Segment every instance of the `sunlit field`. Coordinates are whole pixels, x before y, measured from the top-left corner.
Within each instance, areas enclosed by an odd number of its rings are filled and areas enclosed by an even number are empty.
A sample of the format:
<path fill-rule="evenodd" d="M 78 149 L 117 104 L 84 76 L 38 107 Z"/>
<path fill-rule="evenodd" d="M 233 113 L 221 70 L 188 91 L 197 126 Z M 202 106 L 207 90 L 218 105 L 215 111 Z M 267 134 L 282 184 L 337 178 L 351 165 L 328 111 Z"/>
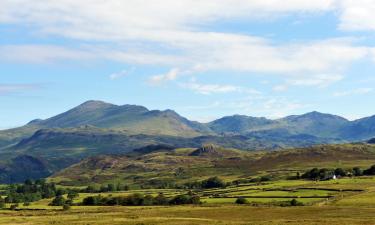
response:
<path fill-rule="evenodd" d="M 136 206 L 132 207 L 126 206 L 74 206 L 65 212 L 60 206 L 48 206 L 52 199 L 45 199 L 32 203 L 28 206 L 19 205 L 18 209 L 14 211 L 6 209 L 0 211 L 0 224 L 297 224 L 338 224 L 374 224 L 375 220 L 373 216 L 375 212 L 375 179 L 371 177 L 360 177 L 326 181 L 274 181 L 248 185 L 230 186 L 226 188 L 209 189 L 195 192 L 201 196 L 201 205 L 171 206 Z M 107 193 L 99 193 L 103 196 L 125 196 L 136 193 L 156 195 L 162 193 L 167 196 L 173 196 L 187 192 L 189 190 L 161 189 L 152 189 L 148 190 L 137 190 Z M 95 193 L 80 193 L 79 197 L 75 199 L 74 203 L 80 203 L 85 197 L 99 195 Z M 295 199 L 304 206 L 286 206 L 282 204 L 291 200 Z M 238 197 L 245 197 L 248 202 L 242 206 L 235 203 Z"/>

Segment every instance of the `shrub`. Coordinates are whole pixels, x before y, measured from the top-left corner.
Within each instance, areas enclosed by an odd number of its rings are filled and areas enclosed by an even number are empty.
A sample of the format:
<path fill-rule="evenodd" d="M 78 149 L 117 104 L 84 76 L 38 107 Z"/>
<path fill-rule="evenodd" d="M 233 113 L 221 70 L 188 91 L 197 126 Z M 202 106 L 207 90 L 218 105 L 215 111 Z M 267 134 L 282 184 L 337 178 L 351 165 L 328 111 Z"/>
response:
<path fill-rule="evenodd" d="M 68 204 L 64 204 L 63 206 L 63 210 L 66 211 L 70 210 L 71 208 L 72 207 Z"/>
<path fill-rule="evenodd" d="M 17 204 L 13 204 L 10 206 L 10 210 L 15 210 L 20 206 Z"/>
<path fill-rule="evenodd" d="M 362 176 L 363 174 L 363 173 L 362 169 L 358 167 L 355 167 L 351 170 L 353 171 L 353 175 L 356 176 Z"/>
<path fill-rule="evenodd" d="M 337 168 L 336 170 L 335 168 L 334 174 L 340 176 L 346 176 L 346 174 L 345 170 L 341 168 Z"/>
<path fill-rule="evenodd" d="M 62 196 L 58 196 L 54 198 L 50 204 L 52 206 L 62 206 L 66 204 L 66 199 Z"/>
<path fill-rule="evenodd" d="M 246 198 L 240 197 L 236 199 L 235 203 L 238 204 L 247 204 L 248 202 Z"/>
<path fill-rule="evenodd" d="M 211 177 L 206 180 L 202 181 L 202 187 L 205 188 L 221 188 L 226 186 L 226 183 L 219 178 L 217 177 Z"/>
<path fill-rule="evenodd" d="M 368 169 L 363 171 L 363 174 L 366 175 L 375 175 L 375 165 L 372 166 Z"/>
<path fill-rule="evenodd" d="M 290 202 L 290 206 L 303 206 L 303 203 L 296 200 L 297 199 L 292 199 Z"/>

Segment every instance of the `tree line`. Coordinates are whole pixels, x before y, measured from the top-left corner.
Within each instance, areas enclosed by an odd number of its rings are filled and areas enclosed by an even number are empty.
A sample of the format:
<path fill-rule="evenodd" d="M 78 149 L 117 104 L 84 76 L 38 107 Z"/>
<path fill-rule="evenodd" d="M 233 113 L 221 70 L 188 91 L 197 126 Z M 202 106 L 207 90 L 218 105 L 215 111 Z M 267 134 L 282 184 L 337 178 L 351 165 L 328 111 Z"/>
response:
<path fill-rule="evenodd" d="M 138 193 L 127 196 L 111 197 L 105 197 L 100 195 L 96 196 L 90 196 L 83 199 L 82 205 L 87 206 L 113 206 L 117 205 L 124 206 L 142 206 L 163 205 L 172 205 L 195 204 L 200 204 L 201 202 L 199 196 L 191 193 L 183 195 L 178 195 L 172 198 L 168 198 L 161 193 L 156 196 L 139 194 Z"/>
<path fill-rule="evenodd" d="M 340 177 L 347 177 L 358 176 L 369 175 L 367 176 L 375 175 L 375 165 L 374 165 L 369 168 L 364 170 L 363 171 L 360 167 L 356 167 L 349 169 L 338 168 L 334 169 L 323 168 L 319 169 L 320 168 L 314 168 L 310 170 L 305 172 L 304 174 L 300 175 L 297 172 L 297 179 L 303 178 L 301 179 L 320 180 L 325 180 L 332 179 L 333 176 Z"/>

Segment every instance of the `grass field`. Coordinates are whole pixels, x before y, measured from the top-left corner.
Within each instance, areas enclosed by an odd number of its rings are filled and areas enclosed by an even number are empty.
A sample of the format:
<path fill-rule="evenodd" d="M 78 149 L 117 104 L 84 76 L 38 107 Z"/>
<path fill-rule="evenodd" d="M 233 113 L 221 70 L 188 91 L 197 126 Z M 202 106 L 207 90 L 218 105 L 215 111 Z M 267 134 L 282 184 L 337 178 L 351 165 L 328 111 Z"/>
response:
<path fill-rule="evenodd" d="M 374 224 L 374 218 L 375 208 L 344 207 L 338 206 L 316 206 L 294 207 L 262 207 L 217 205 L 219 206 L 185 206 L 163 207 L 74 207 L 69 211 L 50 210 L 34 211 L 0 211 L 0 224 L 86 224 L 129 224 L 138 225 L 142 224 L 146 225 L 157 224 L 177 224 L 181 225 L 194 224 L 265 224 L 278 225 L 282 224 L 303 225 L 317 224 L 330 225 L 356 224 L 361 225 Z"/>
<path fill-rule="evenodd" d="M 129 224 L 139 225 L 164 224 L 265 224 L 278 225 L 283 224 L 302 225 L 325 224 L 329 225 L 356 224 L 366 225 L 375 224 L 375 177 L 360 177 L 318 182 L 301 180 L 289 181 L 285 180 L 269 182 L 258 184 L 250 184 L 228 187 L 224 189 L 212 189 L 201 191 L 195 190 L 201 197 L 202 204 L 195 206 L 190 205 L 182 206 L 153 206 L 147 207 L 95 206 L 91 207 L 85 206 L 74 206 L 68 211 L 64 211 L 59 207 L 48 206 L 52 199 L 45 199 L 33 203 L 29 206 L 20 206 L 18 211 L 0 210 L 0 224 Z M 161 192 L 170 197 L 187 192 L 187 190 L 165 189 L 151 189 L 147 190 L 137 190 L 109 193 L 104 193 L 100 195 L 124 196 L 134 193 L 150 194 L 155 195 Z M 297 201 L 306 206 L 288 207 L 282 207 L 278 206 L 280 202 L 287 202 L 296 197 Z M 250 204 L 242 205 L 235 204 L 236 197 L 245 197 Z M 87 196 L 99 195 L 92 193 L 81 194 L 75 201 L 77 203 Z"/>

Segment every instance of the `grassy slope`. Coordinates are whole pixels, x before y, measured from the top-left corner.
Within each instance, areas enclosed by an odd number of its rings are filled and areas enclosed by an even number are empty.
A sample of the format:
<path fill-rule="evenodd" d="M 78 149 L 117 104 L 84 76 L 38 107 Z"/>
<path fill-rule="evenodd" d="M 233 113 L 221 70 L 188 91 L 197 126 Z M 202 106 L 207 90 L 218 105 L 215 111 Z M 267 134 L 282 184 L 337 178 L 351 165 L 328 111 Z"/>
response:
<path fill-rule="evenodd" d="M 220 176 L 228 180 L 234 180 L 239 178 L 259 176 L 266 174 L 270 174 L 276 177 L 285 177 L 289 175 L 294 175 L 298 171 L 303 172 L 308 169 L 315 167 L 323 167 L 334 168 L 338 167 L 349 168 L 356 166 L 368 167 L 375 163 L 375 146 L 363 144 L 347 144 L 345 145 L 336 145 L 318 146 L 305 149 L 288 150 L 273 152 L 246 152 L 235 150 L 228 150 L 222 149 L 218 150 L 220 154 L 193 156 L 188 155 L 196 149 L 180 149 L 173 151 L 161 151 L 139 156 L 127 157 L 129 156 L 101 156 L 87 159 L 56 174 L 53 178 L 59 181 L 68 181 L 77 182 L 82 184 L 94 182 L 98 183 L 105 182 L 112 180 L 120 180 L 130 184 L 149 184 L 151 180 L 156 184 L 163 181 L 180 183 L 195 180 L 200 180 L 212 176 Z M 179 174 L 179 170 L 184 172 Z"/>

